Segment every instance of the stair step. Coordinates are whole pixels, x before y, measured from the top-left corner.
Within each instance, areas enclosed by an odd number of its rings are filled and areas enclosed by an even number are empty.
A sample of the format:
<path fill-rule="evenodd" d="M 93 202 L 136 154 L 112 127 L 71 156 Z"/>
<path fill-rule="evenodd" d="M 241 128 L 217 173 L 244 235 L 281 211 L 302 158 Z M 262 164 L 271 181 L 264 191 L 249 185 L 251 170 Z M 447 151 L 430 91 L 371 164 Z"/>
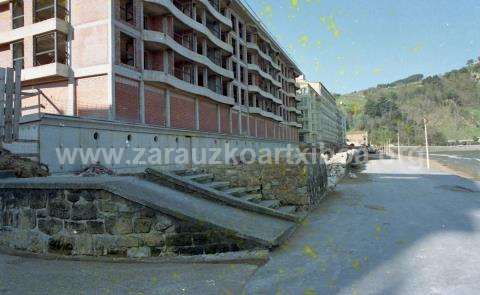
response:
<path fill-rule="evenodd" d="M 252 202 L 253 201 L 260 200 L 263 196 L 260 194 L 247 194 L 249 195 L 242 196 L 240 199 L 244 201 Z"/>
<path fill-rule="evenodd" d="M 280 206 L 280 202 L 277 200 L 266 200 L 258 203 L 258 205 L 265 207 L 272 208 L 278 208 Z"/>
<path fill-rule="evenodd" d="M 205 184 L 208 185 L 208 186 L 213 188 L 218 189 L 228 188 L 230 186 L 230 182 L 213 182 Z"/>
<path fill-rule="evenodd" d="M 13 178 L 17 177 L 16 176 L 15 171 L 11 170 L 0 170 L 0 179 Z"/>
<path fill-rule="evenodd" d="M 249 191 L 248 190 L 246 187 L 238 187 L 234 188 L 231 188 L 224 191 L 224 193 L 234 195 L 240 195 L 245 193 Z"/>
<path fill-rule="evenodd" d="M 295 213 L 297 208 L 295 207 L 297 206 L 284 206 L 277 209 L 277 210 L 283 213 L 290 214 L 291 214 Z"/>
<path fill-rule="evenodd" d="M 185 177 L 188 178 L 190 180 L 199 181 L 213 179 L 215 175 L 207 173 L 205 174 L 199 174 L 187 176 Z"/>

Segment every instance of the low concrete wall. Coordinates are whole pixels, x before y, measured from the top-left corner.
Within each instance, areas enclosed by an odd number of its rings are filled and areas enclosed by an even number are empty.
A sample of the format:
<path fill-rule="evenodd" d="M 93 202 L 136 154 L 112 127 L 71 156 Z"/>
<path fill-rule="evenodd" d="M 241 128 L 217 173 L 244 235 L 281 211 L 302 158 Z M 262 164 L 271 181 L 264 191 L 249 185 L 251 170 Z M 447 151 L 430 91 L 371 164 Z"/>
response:
<path fill-rule="evenodd" d="M 281 161 L 277 164 L 259 164 L 259 163 L 240 165 L 222 165 L 206 166 L 201 168 L 209 172 L 214 174 L 215 181 L 229 181 L 233 186 L 248 187 L 260 187 L 262 195 L 267 199 L 272 199 L 279 200 L 282 206 L 288 206 L 292 205 L 300 208 L 306 210 L 316 207 L 325 196 L 327 183 L 327 176 L 326 165 L 320 158 L 316 163 L 306 164 L 307 163 L 293 164 L 289 164 L 285 161 Z"/>
<path fill-rule="evenodd" d="M 161 213 L 101 190 L 50 190 L 28 189 L 5 189 L 0 192 L 0 245 L 38 253 L 56 253 L 68 255 L 116 255 L 134 257 L 144 257 L 167 254 L 205 254 L 250 249 L 255 246 L 219 230 L 199 224 L 193 224 Z"/>
<path fill-rule="evenodd" d="M 229 155 L 224 149 L 227 145 L 230 150 L 239 149 L 251 149 L 256 152 L 264 148 L 274 149 L 279 148 L 285 148 L 289 143 L 294 148 L 298 147 L 298 143 L 279 140 L 257 139 L 244 136 L 236 136 L 224 134 L 179 130 L 142 125 L 80 118 L 65 116 L 43 114 L 40 118 L 32 118 L 31 122 L 26 122 L 21 125 L 21 135 L 24 139 L 39 139 L 39 157 L 41 162 L 47 165 L 52 173 L 60 173 L 80 171 L 89 166 L 82 164 L 79 157 L 72 163 L 60 164 L 57 151 L 62 152 L 68 149 L 72 151 L 79 149 L 85 150 L 90 149 L 94 151 L 100 149 L 109 150 L 113 148 L 121 158 L 120 163 L 107 163 L 102 155 L 99 159 L 99 163 L 118 172 L 143 172 L 147 166 L 163 166 L 167 169 L 179 169 L 186 165 L 175 165 L 175 153 L 170 154 L 168 159 L 162 158 L 158 164 L 156 156 L 158 151 L 186 149 L 190 155 L 190 165 L 195 166 L 195 159 L 201 159 L 201 154 L 194 154 L 193 150 L 207 148 L 206 158 L 210 159 L 215 152 L 207 149 L 213 148 L 220 148 L 224 150 L 216 157 L 227 164 Z M 145 149 L 146 153 L 142 154 L 138 149 Z"/>

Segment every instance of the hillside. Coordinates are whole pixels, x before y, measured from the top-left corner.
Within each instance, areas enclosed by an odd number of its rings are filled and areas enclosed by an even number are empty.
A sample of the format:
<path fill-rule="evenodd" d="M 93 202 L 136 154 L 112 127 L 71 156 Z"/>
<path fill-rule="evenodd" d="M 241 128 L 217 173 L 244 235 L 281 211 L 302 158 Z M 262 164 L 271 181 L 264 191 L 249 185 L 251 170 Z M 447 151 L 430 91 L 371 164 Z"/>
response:
<path fill-rule="evenodd" d="M 388 140 L 396 142 L 398 130 L 399 131 L 402 143 L 414 145 L 423 144 L 424 140 L 423 125 L 423 117 L 428 120 L 431 144 L 441 145 L 448 140 L 472 139 L 480 136 L 480 62 L 475 64 L 470 61 L 466 67 L 449 72 L 441 76 L 437 75 L 424 78 L 419 74 L 388 84 L 378 85 L 377 87 L 345 95 L 339 96 L 337 102 L 347 116 L 348 130 L 368 130 L 373 143 L 383 143 Z"/>

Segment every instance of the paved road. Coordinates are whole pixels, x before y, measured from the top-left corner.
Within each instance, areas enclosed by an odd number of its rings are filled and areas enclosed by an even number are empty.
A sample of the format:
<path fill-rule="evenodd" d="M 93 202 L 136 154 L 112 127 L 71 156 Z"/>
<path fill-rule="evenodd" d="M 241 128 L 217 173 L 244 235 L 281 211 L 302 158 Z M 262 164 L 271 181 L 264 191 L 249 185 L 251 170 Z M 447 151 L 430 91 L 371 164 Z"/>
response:
<path fill-rule="evenodd" d="M 230 294 L 237 294 L 241 293 L 248 277 L 258 268 L 252 265 L 191 265 L 169 264 L 165 265 L 149 264 L 98 263 L 90 262 L 64 261 L 55 261 L 9 256 L 0 254 L 0 294 L 93 294 Z"/>
<path fill-rule="evenodd" d="M 271 261 L 265 266 L 259 269 L 247 285 L 247 294 L 480 294 L 480 184 L 451 175 L 428 172 L 412 163 L 389 160 L 370 161 L 365 172 L 355 180 L 350 180 L 338 187 L 338 192 L 324 203 L 321 209 L 314 212 L 289 244 L 273 254 Z"/>
<path fill-rule="evenodd" d="M 289 243 L 274 252 L 270 261 L 260 268 L 248 265 L 192 265 L 114 264 L 85 262 L 49 261 L 0 255 L 0 294 L 203 294 L 441 294 L 480 294 L 480 185 L 456 176 L 429 172 L 410 163 L 387 160 L 378 160 L 369 162 L 366 170 L 356 180 L 349 180 L 338 187 L 338 192 L 329 197 L 318 210 L 312 213 Z"/>

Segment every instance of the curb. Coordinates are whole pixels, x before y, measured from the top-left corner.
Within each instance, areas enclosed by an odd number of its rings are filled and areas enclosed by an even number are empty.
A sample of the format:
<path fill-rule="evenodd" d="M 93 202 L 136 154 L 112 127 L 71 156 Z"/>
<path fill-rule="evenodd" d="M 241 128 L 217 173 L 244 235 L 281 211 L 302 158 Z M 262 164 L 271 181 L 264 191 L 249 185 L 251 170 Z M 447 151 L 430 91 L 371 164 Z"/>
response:
<path fill-rule="evenodd" d="M 261 266 L 267 263 L 270 257 L 268 250 L 259 250 L 232 252 L 205 255 L 185 256 L 167 256 L 144 258 L 132 258 L 120 257 L 116 258 L 112 257 L 92 256 L 66 256 L 51 254 L 37 254 L 9 248 L 8 247 L 0 246 L 0 254 L 20 257 L 25 258 L 38 259 L 50 261 L 64 261 L 87 262 L 109 263 L 130 264 L 140 263 L 151 264 L 235 264 L 244 264 Z"/>

